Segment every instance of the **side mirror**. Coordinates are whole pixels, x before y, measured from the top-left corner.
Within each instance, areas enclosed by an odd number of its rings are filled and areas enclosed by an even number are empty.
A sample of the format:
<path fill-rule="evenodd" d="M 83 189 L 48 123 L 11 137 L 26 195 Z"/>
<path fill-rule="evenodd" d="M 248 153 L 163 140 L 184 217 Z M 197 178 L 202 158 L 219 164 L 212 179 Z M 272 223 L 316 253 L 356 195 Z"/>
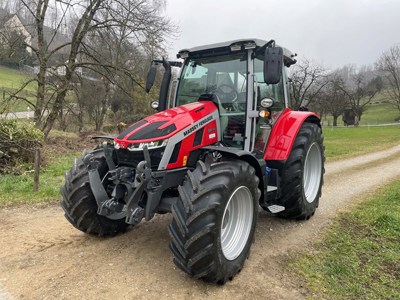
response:
<path fill-rule="evenodd" d="M 157 71 L 157 66 L 154 64 L 153 63 L 150 67 L 150 68 L 147 75 L 146 85 L 145 87 L 147 94 L 150 91 L 155 81 L 155 79 Z"/>
<path fill-rule="evenodd" d="M 264 79 L 265 83 L 270 84 L 278 84 L 282 76 L 283 54 L 283 49 L 279 47 L 268 47 L 265 49 L 264 58 Z"/>

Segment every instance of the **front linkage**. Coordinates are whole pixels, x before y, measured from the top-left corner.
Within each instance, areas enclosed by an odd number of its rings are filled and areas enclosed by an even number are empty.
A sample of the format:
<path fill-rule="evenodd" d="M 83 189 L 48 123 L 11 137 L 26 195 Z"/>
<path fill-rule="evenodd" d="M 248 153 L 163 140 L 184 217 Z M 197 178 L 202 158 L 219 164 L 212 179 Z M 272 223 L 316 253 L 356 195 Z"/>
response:
<path fill-rule="evenodd" d="M 151 159 L 147 147 L 143 148 L 144 156 L 144 160 L 138 163 L 136 168 L 125 166 L 116 166 L 112 157 L 112 154 L 114 150 L 111 144 L 104 142 L 103 145 L 104 156 L 109 170 L 105 177 L 101 178 L 98 169 L 100 162 L 94 158 L 92 153 L 86 154 L 82 159 L 87 168 L 88 172 L 91 191 L 93 192 L 98 208 L 98 214 L 112 219 L 125 217 L 125 223 L 132 225 L 136 225 L 145 217 L 146 221 L 150 220 L 157 211 L 169 211 L 172 204 L 176 199 L 176 197 L 166 196 L 163 197 L 163 193 L 170 188 L 178 186 L 182 181 L 187 171 L 187 167 L 171 171 L 151 171 Z"/>

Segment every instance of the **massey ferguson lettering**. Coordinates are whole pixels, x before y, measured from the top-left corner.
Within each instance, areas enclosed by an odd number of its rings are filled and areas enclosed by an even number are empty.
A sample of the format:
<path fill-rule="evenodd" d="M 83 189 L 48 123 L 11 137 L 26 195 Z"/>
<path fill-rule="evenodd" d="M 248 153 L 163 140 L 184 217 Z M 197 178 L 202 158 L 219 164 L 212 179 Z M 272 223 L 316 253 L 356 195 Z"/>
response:
<path fill-rule="evenodd" d="M 210 115 L 205 119 L 196 124 L 195 124 L 191 127 L 183 132 L 184 136 L 186 136 L 198 129 L 200 127 L 204 125 L 213 119 L 213 116 Z"/>

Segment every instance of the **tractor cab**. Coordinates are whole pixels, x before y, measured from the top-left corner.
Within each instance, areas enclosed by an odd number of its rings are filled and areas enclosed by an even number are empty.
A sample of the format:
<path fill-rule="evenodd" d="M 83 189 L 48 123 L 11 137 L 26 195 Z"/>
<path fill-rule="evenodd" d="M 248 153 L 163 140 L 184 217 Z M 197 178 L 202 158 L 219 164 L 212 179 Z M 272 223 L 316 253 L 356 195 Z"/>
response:
<path fill-rule="evenodd" d="M 288 91 L 287 68 L 296 62 L 292 53 L 284 48 L 277 46 L 273 40 L 269 42 L 257 39 L 244 39 L 181 50 L 176 57 L 184 60 L 174 97 L 167 102 L 166 93 L 161 90 L 159 108 L 160 112 L 170 106 L 175 107 L 200 101 L 213 101 L 218 108 L 220 120 L 221 144 L 228 147 L 233 147 L 252 152 L 263 153 L 268 139 L 272 124 L 277 120 L 279 113 L 288 105 Z M 164 67 L 170 63 L 164 61 Z"/>

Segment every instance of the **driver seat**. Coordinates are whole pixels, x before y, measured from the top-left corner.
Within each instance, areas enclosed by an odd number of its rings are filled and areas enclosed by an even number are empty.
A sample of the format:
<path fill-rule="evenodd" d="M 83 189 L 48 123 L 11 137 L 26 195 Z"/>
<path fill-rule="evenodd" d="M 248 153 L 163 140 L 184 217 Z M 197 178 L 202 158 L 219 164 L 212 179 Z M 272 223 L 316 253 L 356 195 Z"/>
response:
<path fill-rule="evenodd" d="M 219 111 L 220 118 L 220 122 L 221 136 L 223 137 L 225 131 L 228 125 L 228 116 L 226 116 L 226 110 L 222 105 L 220 100 L 218 96 L 214 94 L 201 94 L 199 97 L 198 101 L 209 101 L 211 100 L 217 107 Z"/>

